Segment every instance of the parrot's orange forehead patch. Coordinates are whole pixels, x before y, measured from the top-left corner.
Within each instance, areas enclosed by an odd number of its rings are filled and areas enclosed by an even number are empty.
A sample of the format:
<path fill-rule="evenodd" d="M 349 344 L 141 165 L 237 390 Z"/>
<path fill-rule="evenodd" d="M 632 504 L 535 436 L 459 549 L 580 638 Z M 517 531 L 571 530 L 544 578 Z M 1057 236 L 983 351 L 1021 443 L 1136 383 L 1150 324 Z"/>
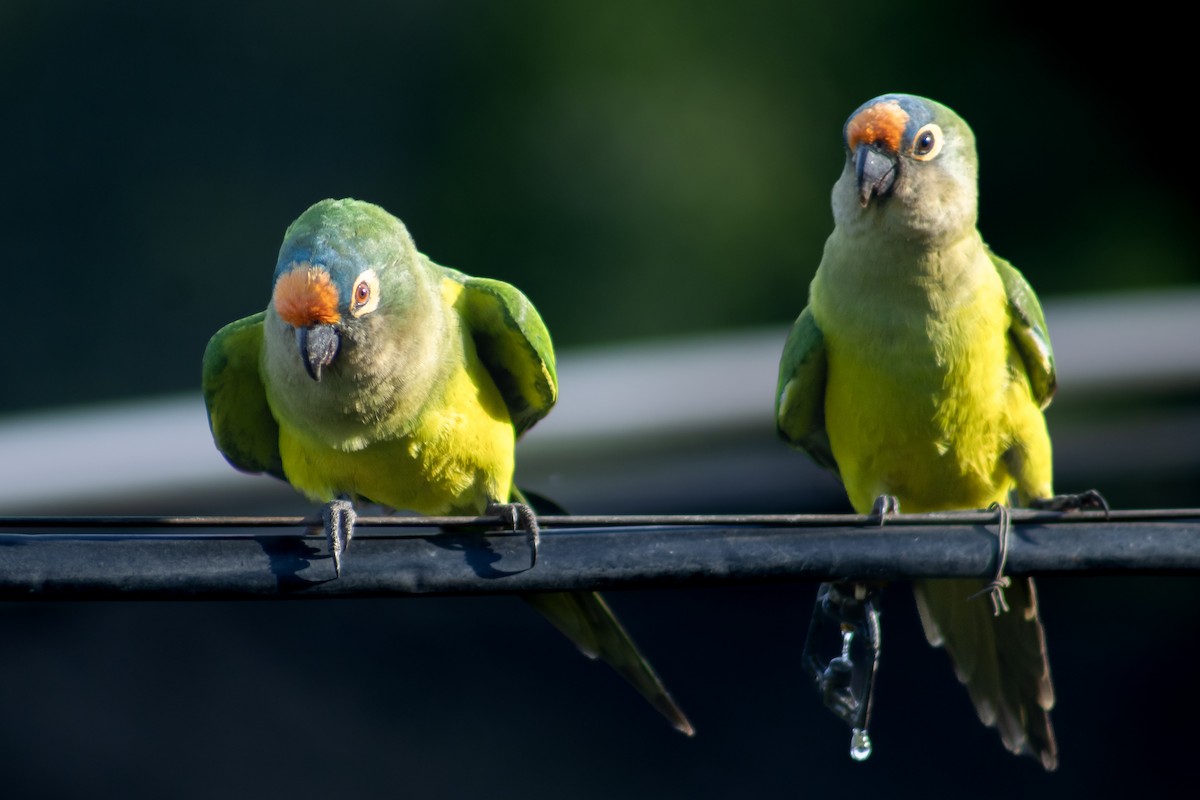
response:
<path fill-rule="evenodd" d="M 314 266 L 306 262 L 297 264 L 287 273 L 279 278 L 275 285 L 273 299 L 276 311 L 281 319 L 293 327 L 307 327 L 318 324 L 335 324 L 341 319 L 338 310 L 338 292 L 326 270 Z"/>
<path fill-rule="evenodd" d="M 902 137 L 909 120 L 909 116 L 896 100 L 886 100 L 864 109 L 851 119 L 847 125 L 846 136 L 848 146 L 852 152 L 862 143 L 882 145 L 892 152 L 898 152 Z"/>

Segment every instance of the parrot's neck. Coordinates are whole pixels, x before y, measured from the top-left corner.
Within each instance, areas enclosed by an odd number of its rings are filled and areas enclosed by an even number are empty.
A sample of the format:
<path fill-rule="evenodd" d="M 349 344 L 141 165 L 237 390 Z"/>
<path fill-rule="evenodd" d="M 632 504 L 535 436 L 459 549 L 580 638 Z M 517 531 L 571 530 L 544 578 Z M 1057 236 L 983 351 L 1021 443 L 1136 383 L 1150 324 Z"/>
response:
<path fill-rule="evenodd" d="M 900 252 L 918 250 L 938 251 L 953 248 L 957 242 L 977 229 L 977 200 L 972 185 L 958 181 L 917 187 L 906 181 L 899 183 L 891 196 L 872 198 L 868 206 L 861 205 L 852 165 L 848 166 L 835 184 L 831 198 L 835 226 L 848 238 L 870 241 L 872 245 Z"/>
<path fill-rule="evenodd" d="M 841 226 L 836 226 L 826 245 L 824 257 L 811 286 L 811 301 L 816 322 L 827 335 L 852 337 L 851 346 L 869 348 L 877 353 L 888 350 L 904 351 L 910 338 L 923 341 L 929 336 L 929 328 L 955 319 L 977 304 L 981 295 L 1003 294 L 999 279 L 974 228 L 951 244 L 940 249 L 931 249 L 911 241 L 897 241 L 887 237 L 848 234 Z"/>

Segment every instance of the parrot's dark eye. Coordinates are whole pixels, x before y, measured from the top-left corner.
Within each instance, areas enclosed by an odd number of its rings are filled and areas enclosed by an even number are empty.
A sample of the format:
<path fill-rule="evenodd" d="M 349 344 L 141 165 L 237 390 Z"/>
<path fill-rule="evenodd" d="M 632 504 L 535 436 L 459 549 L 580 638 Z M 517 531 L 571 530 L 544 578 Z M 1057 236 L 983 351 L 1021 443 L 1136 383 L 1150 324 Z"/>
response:
<path fill-rule="evenodd" d="M 350 312 L 352 316 L 359 317 L 374 310 L 378 306 L 379 298 L 379 282 L 374 270 L 368 269 L 358 276 L 354 284 L 353 295 L 351 299 Z"/>
<path fill-rule="evenodd" d="M 934 123 L 930 123 L 921 128 L 914 137 L 912 145 L 912 154 L 915 159 L 926 161 L 931 160 L 938 155 L 942 147 L 943 141 L 943 135 L 939 126 Z"/>

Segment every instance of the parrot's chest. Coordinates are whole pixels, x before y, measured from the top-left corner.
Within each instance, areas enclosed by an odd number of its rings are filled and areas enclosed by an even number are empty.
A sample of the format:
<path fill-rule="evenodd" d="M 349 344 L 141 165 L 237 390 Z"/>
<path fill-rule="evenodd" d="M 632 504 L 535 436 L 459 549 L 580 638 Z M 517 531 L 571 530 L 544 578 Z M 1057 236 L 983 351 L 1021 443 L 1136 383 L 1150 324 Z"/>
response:
<path fill-rule="evenodd" d="M 288 482 L 311 498 L 323 502 L 341 496 L 366 500 L 392 508 L 428 514 L 480 513 L 491 500 L 508 501 L 514 465 L 514 429 L 498 392 L 490 379 L 466 366 L 450 374 L 440 392 L 429 400 L 414 418 L 397 421 L 390 426 L 377 426 L 353 441 L 353 446 L 336 447 L 307 435 L 299 428 L 280 421 L 280 451 Z"/>
<path fill-rule="evenodd" d="M 1000 461 L 1005 442 L 1009 350 L 1007 307 L 999 282 L 953 297 L 915 297 L 875 291 L 834 298 L 825 308 L 814 303 L 814 315 L 825 336 L 828 364 L 825 411 L 831 447 L 854 506 L 869 508 L 875 497 L 885 493 L 897 496 L 908 511 L 985 506 L 994 499 L 1005 479 Z"/>

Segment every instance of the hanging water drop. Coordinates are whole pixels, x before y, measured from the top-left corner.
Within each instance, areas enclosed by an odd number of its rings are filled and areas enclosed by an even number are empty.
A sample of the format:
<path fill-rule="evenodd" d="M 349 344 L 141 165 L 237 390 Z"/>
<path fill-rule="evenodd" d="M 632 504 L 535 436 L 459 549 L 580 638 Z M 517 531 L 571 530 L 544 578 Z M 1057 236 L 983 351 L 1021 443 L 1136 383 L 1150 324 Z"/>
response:
<path fill-rule="evenodd" d="M 851 757 L 855 760 L 860 762 L 865 760 L 872 754 L 872 746 L 870 738 L 867 732 L 862 729 L 854 728 L 852 734 L 850 752 Z"/>

